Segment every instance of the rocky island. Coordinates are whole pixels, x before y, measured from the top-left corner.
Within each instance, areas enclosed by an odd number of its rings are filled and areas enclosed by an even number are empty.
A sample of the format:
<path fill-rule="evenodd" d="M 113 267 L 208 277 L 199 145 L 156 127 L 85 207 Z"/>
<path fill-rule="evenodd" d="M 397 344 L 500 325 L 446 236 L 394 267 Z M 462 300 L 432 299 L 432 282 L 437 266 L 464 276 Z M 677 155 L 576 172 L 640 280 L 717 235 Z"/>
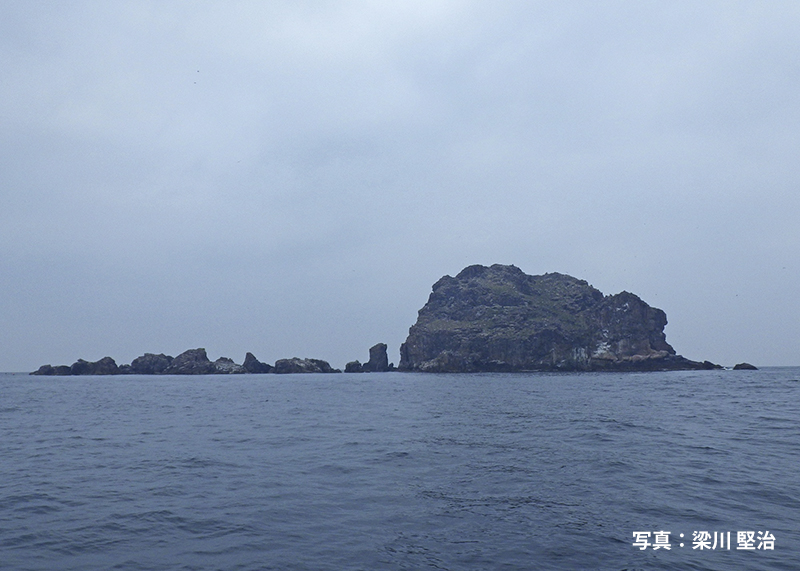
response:
<path fill-rule="evenodd" d="M 527 275 L 515 266 L 495 264 L 489 267 L 478 265 L 469 266 L 454 277 L 444 276 L 433 285 L 433 290 L 400 349 L 401 359 L 397 369 L 388 360 L 386 343 L 379 343 L 370 348 L 368 362 L 349 361 L 344 370 L 349 373 L 399 371 L 422 372 L 607 371 L 640 371 L 714 369 L 723 368 L 708 361 L 698 362 L 681 357 L 667 342 L 664 331 L 667 320 L 665 312 L 650 306 L 634 294 L 627 292 L 607 296 L 583 280 L 562 274 Z M 241 366 L 225 356 L 211 362 L 203 348 L 187 350 L 176 357 L 147 353 L 120 367 L 110 356 L 91 363 L 80 358 L 70 366 L 43 365 L 32 375 L 110 375 L 129 374 L 162 375 L 332 373 L 342 372 L 321 359 L 280 359 L 272 365 L 261 362 L 249 351 Z M 741 362 L 736 369 L 756 369 L 751 365 Z"/>
<path fill-rule="evenodd" d="M 341 370 L 332 368 L 328 362 L 320 359 L 306 359 L 294 358 L 277 360 L 274 366 L 260 362 L 250 351 L 246 354 L 244 362 L 240 365 L 226 357 L 221 357 L 215 361 L 210 361 L 204 348 L 189 349 L 176 357 L 163 354 L 146 353 L 135 359 L 129 364 L 118 366 L 112 357 L 105 357 L 95 362 L 90 362 L 80 359 L 70 366 L 62 365 L 58 366 L 44 365 L 30 375 L 55 375 L 59 376 L 88 375 L 117 375 L 126 374 L 149 375 L 205 375 L 209 374 L 318 373 L 340 373 Z"/>
<path fill-rule="evenodd" d="M 515 266 L 495 264 L 489 267 L 478 265 L 468 266 L 455 277 L 444 276 L 433 285 L 433 290 L 401 348 L 400 370 L 427 372 L 560 371 L 633 371 L 711 369 L 721 367 L 709 362 L 695 362 L 678 355 L 666 340 L 664 330 L 667 320 L 664 311 L 650 306 L 634 294 L 626 292 L 607 296 L 584 281 L 564 274 L 527 275 Z"/>

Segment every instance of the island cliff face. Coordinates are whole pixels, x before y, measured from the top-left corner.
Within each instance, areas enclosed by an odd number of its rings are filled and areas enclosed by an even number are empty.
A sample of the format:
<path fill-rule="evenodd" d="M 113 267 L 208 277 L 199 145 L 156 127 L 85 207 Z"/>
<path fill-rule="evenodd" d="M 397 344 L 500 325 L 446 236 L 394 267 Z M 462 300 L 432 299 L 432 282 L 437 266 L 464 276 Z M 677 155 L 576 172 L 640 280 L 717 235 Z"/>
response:
<path fill-rule="evenodd" d="M 445 276 L 438 281 L 401 348 L 400 370 L 431 372 L 650 370 L 705 369 L 719 367 L 708 362 L 694 362 L 679 356 L 666 341 L 664 330 L 667 320 L 662 310 L 651 307 L 634 294 L 627 292 L 606 296 L 583 280 L 556 273 L 535 276 L 527 275 L 515 266 L 495 265 L 489 267 L 475 265 L 466 268 L 455 277 Z"/>

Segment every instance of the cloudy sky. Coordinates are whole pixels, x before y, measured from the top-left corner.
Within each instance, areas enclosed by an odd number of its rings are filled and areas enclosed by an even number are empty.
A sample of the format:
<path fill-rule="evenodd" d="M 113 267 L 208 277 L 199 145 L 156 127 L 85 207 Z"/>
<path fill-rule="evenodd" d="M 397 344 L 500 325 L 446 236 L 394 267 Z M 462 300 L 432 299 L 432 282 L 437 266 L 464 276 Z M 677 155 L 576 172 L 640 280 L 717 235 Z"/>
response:
<path fill-rule="evenodd" d="M 5 0 L 0 12 L 0 371 L 21 371 L 109 355 L 122 364 L 145 352 L 176 354 L 197 346 L 241 362 L 247 350 L 266 362 L 293 356 L 322 358 L 341 368 L 352 359 L 367 360 L 369 345 L 386 341 L 393 362 L 435 280 L 471 264 L 513 263 L 530 275 L 558 271 L 585 279 L 608 295 L 627 289 L 668 314 L 667 339 L 683 356 L 725 364 L 800 365 L 800 2 L 484 1 L 48 2 Z"/>

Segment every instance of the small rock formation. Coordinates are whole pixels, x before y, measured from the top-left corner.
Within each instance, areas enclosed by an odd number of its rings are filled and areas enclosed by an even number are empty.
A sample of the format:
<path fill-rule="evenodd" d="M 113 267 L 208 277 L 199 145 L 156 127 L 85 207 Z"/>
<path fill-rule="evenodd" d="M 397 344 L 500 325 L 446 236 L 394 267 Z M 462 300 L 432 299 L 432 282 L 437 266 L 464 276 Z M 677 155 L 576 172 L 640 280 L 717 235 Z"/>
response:
<path fill-rule="evenodd" d="M 733 370 L 758 370 L 757 367 L 749 363 L 745 362 L 737 364 L 733 367 Z"/>
<path fill-rule="evenodd" d="M 113 358 L 109 357 L 105 357 L 95 362 L 90 362 L 83 359 L 78 359 L 72 366 L 61 365 L 54 367 L 48 364 L 40 367 L 37 371 L 30 373 L 32 375 L 53 375 L 60 376 L 83 375 L 114 375 L 119 374 L 119 368 Z"/>
<path fill-rule="evenodd" d="M 389 363 L 387 352 L 387 345 L 384 343 L 378 343 L 369 349 L 369 362 L 362 364 L 357 360 L 346 363 L 345 372 L 353 372 L 357 373 L 366 372 L 382 372 L 394 370 L 394 365 Z"/>
<path fill-rule="evenodd" d="M 387 345 L 384 343 L 378 343 L 369 349 L 369 361 L 363 365 L 363 370 L 369 372 L 382 372 L 389 371 L 390 369 L 387 352 Z"/>
<path fill-rule="evenodd" d="M 78 359 L 70 368 L 70 375 L 87 375 L 91 374 L 91 364 L 83 359 Z"/>
<path fill-rule="evenodd" d="M 221 357 L 212 363 L 208 358 L 205 349 L 199 348 L 186 351 L 174 358 L 168 355 L 147 353 L 133 360 L 130 365 L 122 365 L 118 367 L 112 357 L 106 357 L 96 362 L 89 362 L 80 358 L 71 366 L 58 366 L 44 365 L 30 375 L 107 375 L 130 374 L 153 375 L 163 374 L 186 375 L 219 374 L 239 374 L 251 372 L 271 372 L 272 366 L 259 362 L 251 353 L 247 353 L 245 362 L 246 366 L 236 364 L 231 358 Z"/>
<path fill-rule="evenodd" d="M 257 374 L 270 373 L 273 368 L 271 365 L 260 362 L 251 352 L 247 352 L 242 366 L 247 373 Z"/>
<path fill-rule="evenodd" d="M 173 359 L 168 368 L 164 370 L 164 374 L 187 375 L 212 374 L 217 372 L 216 366 L 208 358 L 204 348 L 198 348 L 185 351 Z"/>
<path fill-rule="evenodd" d="M 699 363 L 679 356 L 667 342 L 663 330 L 668 320 L 662 310 L 651 307 L 634 294 L 627 292 L 606 296 L 583 280 L 557 273 L 536 276 L 526 275 L 517 267 L 496 264 L 490 267 L 476 265 L 465 268 L 454 278 L 446 275 L 438 281 L 401 348 L 400 370 L 438 372 L 528 371 L 611 371 L 672 370 L 722 368 L 709 362 Z"/>
<path fill-rule="evenodd" d="M 61 365 L 54 367 L 48 363 L 47 365 L 43 365 L 36 371 L 30 373 L 30 375 L 62 376 L 71 375 L 71 368 L 65 365 Z"/>
<path fill-rule="evenodd" d="M 363 365 L 357 360 L 346 363 L 345 369 L 345 373 L 363 373 L 364 369 Z"/>
<path fill-rule="evenodd" d="M 213 363 L 217 374 L 240 374 L 247 373 L 243 366 L 235 363 L 232 359 L 225 357 L 221 357 Z"/>
<path fill-rule="evenodd" d="M 79 358 L 70 368 L 70 375 L 113 375 L 118 374 L 118 368 L 113 358 L 109 357 L 105 357 L 95 362 L 89 362 Z"/>
<path fill-rule="evenodd" d="M 281 359 L 276 362 L 273 372 L 278 374 L 301 373 L 337 373 L 342 371 L 332 368 L 327 361 L 316 359 L 301 359 L 296 357 L 289 359 Z"/>
<path fill-rule="evenodd" d="M 169 368 L 173 361 L 173 357 L 162 353 L 157 355 L 151 353 L 147 353 L 134 359 L 130 365 L 130 374 L 162 374 Z"/>

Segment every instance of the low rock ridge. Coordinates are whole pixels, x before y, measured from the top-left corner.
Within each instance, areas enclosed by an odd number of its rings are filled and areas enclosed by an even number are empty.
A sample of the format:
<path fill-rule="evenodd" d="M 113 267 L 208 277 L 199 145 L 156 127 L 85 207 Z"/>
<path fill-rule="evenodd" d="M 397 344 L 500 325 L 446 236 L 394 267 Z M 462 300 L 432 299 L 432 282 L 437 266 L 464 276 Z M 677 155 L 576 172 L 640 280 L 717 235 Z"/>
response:
<path fill-rule="evenodd" d="M 62 365 L 56 366 L 44 365 L 30 375 L 56 375 L 60 376 L 79 375 L 121 375 L 126 374 L 149 375 L 196 375 L 221 374 L 305 373 L 340 373 L 340 369 L 334 369 L 327 361 L 316 359 L 279 359 L 274 366 L 260 362 L 250 351 L 246 355 L 243 364 L 239 365 L 229 358 L 221 357 L 215 361 L 210 361 L 204 348 L 189 349 L 174 358 L 168 355 L 147 353 L 135 359 L 129 364 L 118 366 L 112 357 L 105 357 L 95 362 L 90 362 L 80 359 L 70 366 Z"/>
<path fill-rule="evenodd" d="M 710 369 L 723 368 L 708 361 L 696 362 L 682 357 L 667 343 L 664 331 L 667 320 L 664 311 L 650 306 L 634 294 L 627 292 L 606 296 L 583 280 L 557 273 L 534 276 L 525 274 L 516 266 L 495 264 L 490 267 L 478 265 L 467 267 L 455 277 L 445 276 L 434 284 L 429 298 L 401 347 L 400 370 L 427 372 L 559 371 L 636 371 Z"/>

